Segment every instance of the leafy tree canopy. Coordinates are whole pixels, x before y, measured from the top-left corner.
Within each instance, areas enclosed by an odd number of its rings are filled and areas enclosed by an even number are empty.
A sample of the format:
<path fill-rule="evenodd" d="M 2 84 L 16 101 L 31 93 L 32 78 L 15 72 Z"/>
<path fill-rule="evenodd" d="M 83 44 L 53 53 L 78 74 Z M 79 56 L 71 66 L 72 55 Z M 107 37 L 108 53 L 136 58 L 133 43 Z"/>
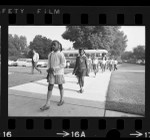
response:
<path fill-rule="evenodd" d="M 34 39 L 32 39 L 34 40 L 30 42 L 29 49 L 35 49 L 39 54 L 40 58 L 45 58 L 46 60 L 51 49 L 50 47 L 52 40 L 51 39 L 47 39 L 47 38 L 40 35 L 36 35 Z"/>
<path fill-rule="evenodd" d="M 66 30 L 62 35 L 63 38 L 72 42 L 73 42 L 73 47 L 76 49 L 82 48 L 89 49 L 105 49 L 109 51 L 112 55 L 120 55 L 125 49 L 127 45 L 126 44 L 127 40 L 127 36 L 123 35 L 125 34 L 119 30 L 122 27 L 118 26 L 68 26 L 67 25 Z"/>

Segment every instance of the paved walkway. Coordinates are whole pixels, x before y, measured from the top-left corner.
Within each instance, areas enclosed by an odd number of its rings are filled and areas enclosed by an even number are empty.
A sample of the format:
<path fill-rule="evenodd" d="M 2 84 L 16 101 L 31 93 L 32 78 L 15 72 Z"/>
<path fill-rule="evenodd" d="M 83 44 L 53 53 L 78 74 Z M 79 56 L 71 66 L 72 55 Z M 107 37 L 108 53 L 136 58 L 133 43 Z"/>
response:
<path fill-rule="evenodd" d="M 126 113 L 122 113 L 114 111 L 105 110 L 105 104 L 107 91 L 110 79 L 111 73 L 110 71 L 107 71 L 103 73 L 99 72 L 95 78 L 93 73 L 90 74 L 90 76 L 85 78 L 85 92 L 82 94 L 78 92 L 79 88 L 76 77 L 74 75 L 70 74 L 65 75 L 65 78 L 66 82 L 64 85 L 64 98 L 65 102 L 63 106 L 57 107 L 57 101 L 58 103 L 60 97 L 59 95 L 59 91 L 57 85 L 54 86 L 53 92 L 51 100 L 51 108 L 48 110 L 43 112 L 39 109 L 45 102 L 47 90 L 48 83 L 47 83 L 46 79 L 41 80 L 28 83 L 16 86 L 9 88 L 9 98 L 8 115 L 11 116 L 70 116 L 74 117 L 79 116 L 85 116 L 102 117 L 107 116 L 105 117 L 120 116 L 129 116 L 138 117 L 138 115 L 134 115 Z"/>

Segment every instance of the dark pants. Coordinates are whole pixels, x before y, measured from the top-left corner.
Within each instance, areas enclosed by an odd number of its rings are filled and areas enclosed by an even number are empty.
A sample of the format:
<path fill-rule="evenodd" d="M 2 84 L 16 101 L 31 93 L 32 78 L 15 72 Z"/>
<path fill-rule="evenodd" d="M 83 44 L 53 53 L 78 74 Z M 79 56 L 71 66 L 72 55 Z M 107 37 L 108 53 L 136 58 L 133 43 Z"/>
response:
<path fill-rule="evenodd" d="M 106 64 L 102 64 L 102 70 L 104 73 L 106 66 Z"/>
<path fill-rule="evenodd" d="M 117 70 L 117 66 L 118 65 L 114 64 L 114 71 Z"/>
<path fill-rule="evenodd" d="M 113 67 L 112 64 L 109 64 L 109 70 L 111 71 Z"/>
<path fill-rule="evenodd" d="M 41 72 L 41 70 L 37 68 L 37 62 L 32 62 L 32 75 L 34 73 L 34 69 L 38 70 L 37 71 Z"/>

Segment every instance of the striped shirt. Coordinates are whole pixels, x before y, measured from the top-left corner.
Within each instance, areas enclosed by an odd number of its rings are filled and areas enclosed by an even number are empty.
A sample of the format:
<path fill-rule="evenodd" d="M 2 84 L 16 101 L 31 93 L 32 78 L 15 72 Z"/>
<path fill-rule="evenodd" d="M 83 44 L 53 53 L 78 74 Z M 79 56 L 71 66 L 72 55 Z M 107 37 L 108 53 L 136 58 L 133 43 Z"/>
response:
<path fill-rule="evenodd" d="M 59 51 L 55 52 L 51 52 L 48 56 L 48 67 L 46 68 L 50 69 L 48 68 L 53 68 L 54 70 L 54 75 L 64 75 L 64 69 L 66 65 L 66 60 L 63 53 Z"/>

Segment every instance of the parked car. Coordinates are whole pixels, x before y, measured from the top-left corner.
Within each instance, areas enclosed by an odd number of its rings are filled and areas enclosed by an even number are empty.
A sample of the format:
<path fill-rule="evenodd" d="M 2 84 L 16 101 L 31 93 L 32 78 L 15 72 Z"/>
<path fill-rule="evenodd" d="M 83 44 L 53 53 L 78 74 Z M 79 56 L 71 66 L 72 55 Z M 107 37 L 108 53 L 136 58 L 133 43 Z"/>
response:
<path fill-rule="evenodd" d="M 8 60 L 8 66 L 17 66 L 17 62 L 12 60 Z"/>
<path fill-rule="evenodd" d="M 47 67 L 47 62 L 43 61 L 38 61 L 37 66 L 38 67 Z"/>
<path fill-rule="evenodd" d="M 123 60 L 124 63 L 127 63 L 129 61 L 127 60 Z"/>
<path fill-rule="evenodd" d="M 32 59 L 27 59 L 26 62 L 26 67 L 31 67 L 32 65 Z"/>
<path fill-rule="evenodd" d="M 28 58 L 20 58 L 16 61 L 18 66 L 20 66 L 27 67 L 32 66 L 31 60 L 32 62 L 32 60 Z"/>
<path fill-rule="evenodd" d="M 136 61 L 137 64 L 141 64 L 142 62 L 142 60 L 140 59 Z"/>

